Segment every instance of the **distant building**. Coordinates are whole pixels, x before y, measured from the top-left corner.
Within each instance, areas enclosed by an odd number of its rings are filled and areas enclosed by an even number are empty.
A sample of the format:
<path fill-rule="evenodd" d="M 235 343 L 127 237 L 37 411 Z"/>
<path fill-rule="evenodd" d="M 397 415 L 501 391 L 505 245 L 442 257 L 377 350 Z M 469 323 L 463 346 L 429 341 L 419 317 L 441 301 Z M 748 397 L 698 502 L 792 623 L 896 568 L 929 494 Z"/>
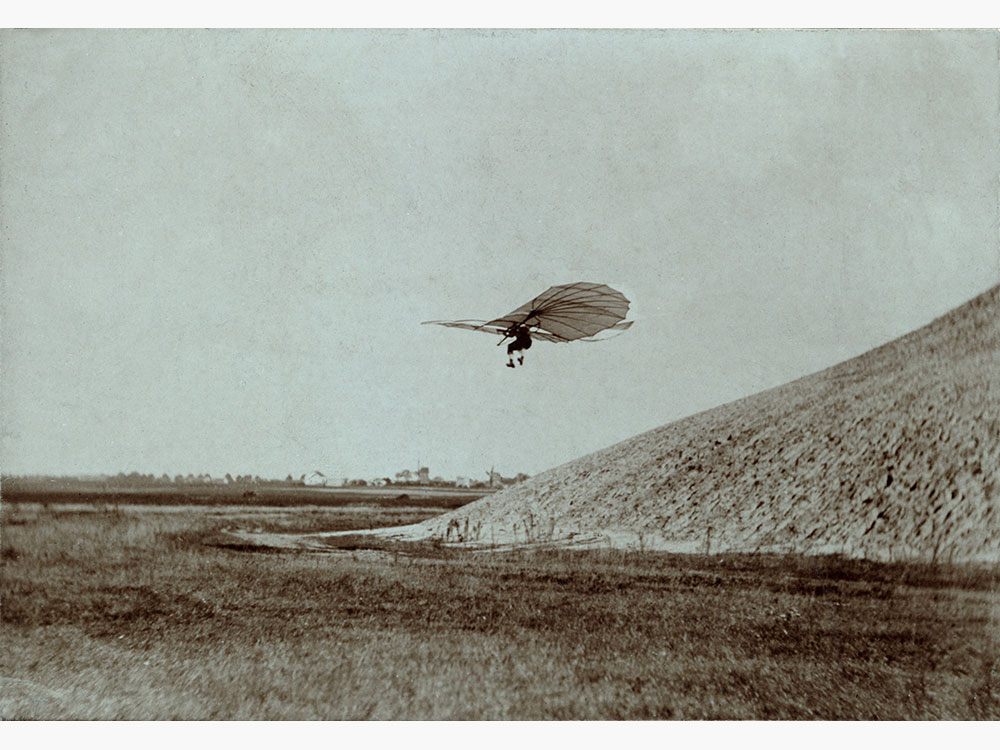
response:
<path fill-rule="evenodd" d="M 458 476 L 455 481 L 455 486 L 457 487 L 470 488 L 472 485 L 472 481 L 470 477 Z"/>
<path fill-rule="evenodd" d="M 318 471 L 314 471 L 304 476 L 303 481 L 306 486 L 327 486 L 329 480 L 325 475 Z"/>
<path fill-rule="evenodd" d="M 429 484 L 430 482 L 429 467 L 420 467 L 418 470 L 418 484 Z"/>
<path fill-rule="evenodd" d="M 488 486 L 492 488 L 497 488 L 509 486 L 520 483 L 530 478 L 530 475 L 523 473 L 519 473 L 514 477 L 504 477 L 498 472 L 491 469 L 488 473 L 489 477 L 489 482 Z"/>

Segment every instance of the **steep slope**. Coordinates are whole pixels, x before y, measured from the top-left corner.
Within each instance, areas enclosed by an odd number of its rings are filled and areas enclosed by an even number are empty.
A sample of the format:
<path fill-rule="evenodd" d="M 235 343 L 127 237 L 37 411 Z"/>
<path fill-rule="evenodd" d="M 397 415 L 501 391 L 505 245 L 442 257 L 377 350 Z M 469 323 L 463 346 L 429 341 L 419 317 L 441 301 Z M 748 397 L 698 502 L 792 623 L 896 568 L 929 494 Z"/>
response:
<path fill-rule="evenodd" d="M 1000 560 L 1000 286 L 911 334 L 841 364 L 774 389 L 666 425 L 548 471 L 520 485 L 418 525 L 395 531 L 410 538 L 428 537 L 483 544 L 540 541 L 602 540 L 606 544 L 681 550 L 792 550 L 805 553 L 834 552 L 883 559 Z"/>

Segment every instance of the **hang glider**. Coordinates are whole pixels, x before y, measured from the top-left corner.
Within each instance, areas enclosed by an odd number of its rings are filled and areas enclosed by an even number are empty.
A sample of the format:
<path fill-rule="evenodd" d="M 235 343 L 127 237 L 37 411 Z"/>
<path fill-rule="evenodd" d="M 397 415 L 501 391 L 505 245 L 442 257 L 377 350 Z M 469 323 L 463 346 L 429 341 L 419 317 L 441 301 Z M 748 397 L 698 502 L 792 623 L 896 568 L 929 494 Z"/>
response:
<path fill-rule="evenodd" d="M 550 342 L 591 341 L 604 340 L 595 336 L 611 331 L 624 331 L 632 325 L 632 321 L 625 321 L 630 302 L 622 293 L 603 284 L 579 282 L 573 284 L 555 286 L 508 314 L 490 321 L 468 320 L 442 321 L 427 321 L 423 323 L 501 335 L 501 342 L 516 335 L 517 330 L 522 327 L 529 329 L 531 338 Z"/>

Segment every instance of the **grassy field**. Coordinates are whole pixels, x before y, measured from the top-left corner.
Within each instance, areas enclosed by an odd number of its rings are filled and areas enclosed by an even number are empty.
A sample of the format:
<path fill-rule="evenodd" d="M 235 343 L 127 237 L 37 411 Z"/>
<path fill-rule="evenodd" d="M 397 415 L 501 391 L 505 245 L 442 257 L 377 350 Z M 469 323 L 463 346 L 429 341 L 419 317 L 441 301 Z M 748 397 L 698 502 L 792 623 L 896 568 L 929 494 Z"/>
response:
<path fill-rule="evenodd" d="M 359 549 L 357 536 L 329 552 L 251 551 L 228 543 L 225 530 L 302 531 L 361 528 L 417 521 L 438 511 L 418 508 L 262 508 L 63 506 L 4 503 L 2 510 L 0 718 L 20 719 L 1000 719 L 1000 573 L 995 569 L 874 564 L 835 558 L 707 557 L 612 551 L 463 552 L 435 545 Z"/>
<path fill-rule="evenodd" d="M 297 507 L 306 506 L 335 507 L 376 504 L 383 507 L 414 506 L 453 509 L 494 492 L 488 489 L 467 489 L 414 485 L 396 485 L 385 487 L 341 488 L 270 485 L 257 486 L 237 485 L 212 485 L 104 488 L 100 483 L 12 479 L 5 478 L 2 484 L 4 501 L 15 503 L 37 503 L 45 506 L 83 503 L 115 507 L 138 505 L 199 505 L 214 506 L 232 504 L 253 507 Z"/>

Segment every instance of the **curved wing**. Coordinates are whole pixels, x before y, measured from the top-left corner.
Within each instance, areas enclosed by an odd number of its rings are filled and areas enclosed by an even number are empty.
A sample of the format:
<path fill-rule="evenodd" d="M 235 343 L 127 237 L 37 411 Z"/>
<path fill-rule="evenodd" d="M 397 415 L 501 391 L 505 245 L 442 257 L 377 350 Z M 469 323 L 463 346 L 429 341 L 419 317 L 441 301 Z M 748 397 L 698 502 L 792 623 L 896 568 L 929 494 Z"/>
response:
<path fill-rule="evenodd" d="M 470 320 L 462 320 L 452 321 L 443 320 L 439 321 L 423 321 L 422 324 L 427 325 L 436 325 L 467 330 L 480 331 L 488 333 L 498 333 L 498 330 L 484 321 Z"/>
<path fill-rule="evenodd" d="M 587 339 L 607 329 L 626 330 L 632 323 L 624 321 L 629 308 L 629 300 L 620 292 L 606 285 L 586 282 L 578 282 L 573 284 L 555 286 L 505 316 L 489 321 L 483 325 L 502 332 L 509 331 L 513 326 L 524 325 L 533 329 L 532 336 L 545 340 L 561 342 Z"/>
<path fill-rule="evenodd" d="M 580 341 L 593 342 L 603 341 L 615 337 L 631 327 L 634 321 L 626 320 L 609 327 L 595 336 L 579 339 Z"/>
<path fill-rule="evenodd" d="M 421 324 L 429 324 L 440 325 L 446 327 L 477 331 L 499 335 L 506 338 L 508 333 L 507 328 L 499 328 L 489 323 L 471 320 L 461 320 L 457 321 L 425 321 Z M 553 342 L 557 342 L 565 340 L 542 331 L 532 330 L 531 334 L 533 339 L 543 340 Z"/>

